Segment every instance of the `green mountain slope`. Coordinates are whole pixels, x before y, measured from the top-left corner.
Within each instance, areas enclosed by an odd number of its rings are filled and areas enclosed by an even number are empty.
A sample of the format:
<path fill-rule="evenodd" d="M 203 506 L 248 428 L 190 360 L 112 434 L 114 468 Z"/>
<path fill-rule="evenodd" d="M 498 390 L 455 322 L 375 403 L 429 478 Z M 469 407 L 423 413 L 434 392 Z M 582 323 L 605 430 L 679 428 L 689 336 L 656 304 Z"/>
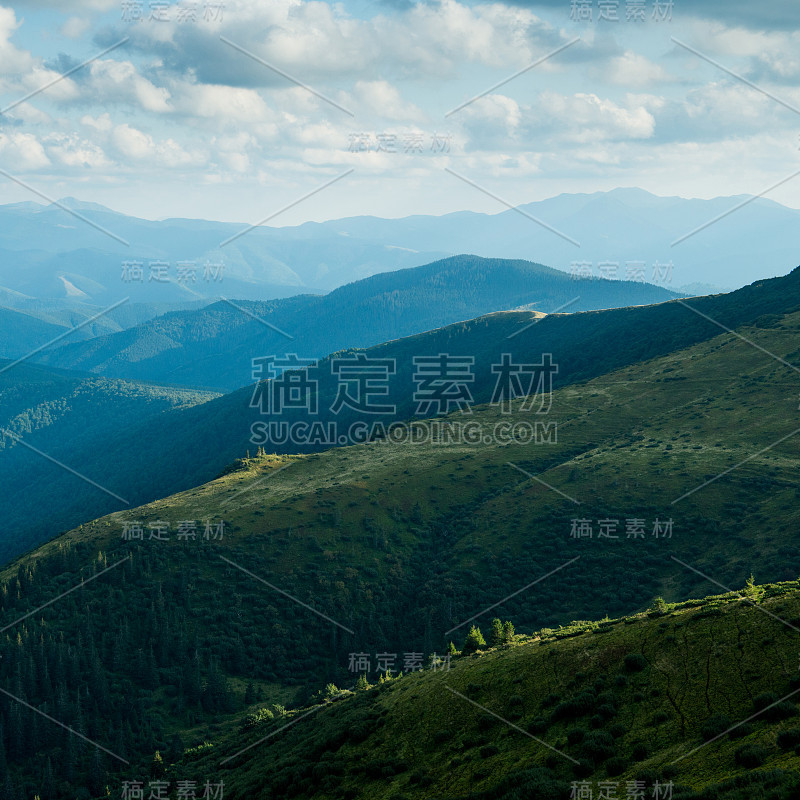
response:
<path fill-rule="evenodd" d="M 275 716 L 254 710 L 245 718 L 226 722 L 203 749 L 188 751 L 167 769 L 166 780 L 223 783 L 230 798 L 457 798 L 510 800 L 519 798 L 630 797 L 634 787 L 649 797 L 692 799 L 795 798 L 800 790 L 800 677 L 797 670 L 799 583 L 794 581 L 688 602 L 658 611 L 520 636 L 472 656 L 458 654 L 445 663 L 351 692 L 327 691 L 327 699 Z"/>
<path fill-rule="evenodd" d="M 497 377 L 491 370 L 507 353 L 518 363 L 540 362 L 543 353 L 551 353 L 559 369 L 554 385 L 566 386 L 718 336 L 721 326 L 769 325 L 771 318 L 800 307 L 800 269 L 785 277 L 763 281 L 730 294 L 691 299 L 692 312 L 680 302 L 574 314 L 552 314 L 541 320 L 533 311 L 501 312 L 377 346 L 366 351 L 370 357 L 396 359 L 397 371 L 390 381 L 391 399 L 398 405 L 394 419 L 406 420 L 416 415 L 413 357 L 446 353 L 474 357 L 474 379 L 470 389 L 477 403 L 490 401 Z M 251 428 L 269 421 L 259 407 L 250 407 L 255 389 L 247 387 L 206 403 L 165 413 L 136 428 L 121 427 L 108 432 L 102 446 L 81 447 L 78 442 L 62 443 L 71 447 L 70 456 L 84 474 L 135 505 L 207 482 L 233 461 L 260 445 Z M 72 493 L 85 521 L 122 506 L 90 485 L 83 485 L 71 475 L 53 472 L 49 467 L 47 477 L 31 474 L 28 482 L 34 487 L 51 480 L 53 496 L 60 492 Z M 41 533 L 46 514 L 44 503 L 33 504 L 19 492 L 8 497 L 5 508 L 9 525 L 17 532 L 5 551 L 10 554 L 25 549 L 13 543 L 21 539 L 29 545 L 44 538 Z M 345 408 L 338 416 L 329 411 L 338 391 L 328 358 L 309 371 L 319 383 L 319 421 L 326 423 L 336 418 L 343 429 L 361 417 Z M 281 452 L 313 452 L 331 446 L 324 442 L 288 442 L 272 444 L 269 449 Z M 308 421 L 302 410 L 286 410 L 281 421 Z M 60 443 L 57 437 L 39 445 L 43 452 Z M 282 356 L 293 344 L 283 340 L 278 354 Z M 353 356 L 352 350 L 334 355 Z"/>
<path fill-rule="evenodd" d="M 768 318 L 755 298 L 749 309 L 760 321 L 676 352 L 555 391 L 547 420 L 557 422 L 557 441 L 446 443 L 434 436 L 419 444 L 380 441 L 315 454 L 268 455 L 238 462 L 217 480 L 125 513 L 115 513 L 59 537 L 3 571 L 0 686 L 112 751 L 117 757 L 87 745 L 5 695 L 0 701 L 12 787 L 61 783 L 50 795 L 70 796 L 74 785 L 89 787 L 87 796 L 101 795 L 121 756 L 134 773 L 149 768 L 155 749 L 171 763 L 208 738 L 233 755 L 226 726 L 260 703 L 299 706 L 328 681 L 344 687 L 353 681 L 349 654 L 422 652 L 423 657 L 463 642 L 471 617 L 483 623 L 496 613 L 525 632 L 649 608 L 658 594 L 670 602 L 742 585 L 752 572 L 760 581 L 794 580 L 800 572 L 795 446 L 799 312 Z M 787 652 L 769 617 L 763 618 L 754 659 L 737 665 L 738 681 L 749 690 L 729 687 L 727 672 L 705 680 L 709 705 L 676 697 L 695 685 L 695 654 L 659 661 L 653 643 L 645 636 L 630 652 L 643 652 L 655 671 L 665 672 L 661 697 L 637 700 L 632 689 L 591 706 L 592 716 L 617 717 L 601 706 L 648 710 L 653 726 L 664 725 L 664 743 L 645 738 L 648 752 L 688 752 L 699 724 L 723 712 L 734 719 L 765 691 L 781 692 L 787 675 L 795 673 L 796 641 L 788 639 Z M 456 783 L 456 794 L 440 793 L 442 777 L 417 781 L 429 798 L 491 789 L 494 773 Z M 452 730 L 450 697 L 409 706 L 414 720 L 431 707 L 431 731 Z M 260 762 L 248 761 L 229 781 L 244 798 L 246 787 L 270 785 Z M 553 678 L 554 692 L 569 700 L 584 686 L 568 657 Z M 309 793 L 304 760 L 273 796 Z M 489 430 L 507 419 L 495 405 L 478 406 L 469 419 Z M 652 722 L 671 697 L 688 718 L 677 738 L 673 721 Z M 613 741 L 623 740 L 609 757 L 622 757 L 627 776 L 637 738 L 608 730 Z M 583 670 L 614 675 L 627 652 L 623 647 Z M 691 772 L 677 773 L 689 787 L 732 775 L 711 770 L 707 779 Z M 500 700 L 485 678 L 473 699 L 487 706 Z M 496 761 L 498 781 L 514 774 L 501 750 Z M 594 536 L 574 539 L 576 520 L 589 520 Z M 616 539 L 599 536 L 602 521 L 617 520 Z M 724 662 L 728 638 L 716 638 L 710 651 Z M 546 716 L 522 691 L 524 715 Z M 626 536 L 628 520 L 643 520 L 642 536 Z M 691 644 L 687 628 L 675 630 L 675 647 Z M 567 734 L 562 724 L 542 729 L 558 742 Z M 510 418 L 516 422 L 531 420 L 516 401 Z M 744 645 L 746 619 L 737 630 L 735 648 Z M 412 727 L 409 737 L 431 749 Z M 405 764 L 399 739 L 394 759 Z"/>

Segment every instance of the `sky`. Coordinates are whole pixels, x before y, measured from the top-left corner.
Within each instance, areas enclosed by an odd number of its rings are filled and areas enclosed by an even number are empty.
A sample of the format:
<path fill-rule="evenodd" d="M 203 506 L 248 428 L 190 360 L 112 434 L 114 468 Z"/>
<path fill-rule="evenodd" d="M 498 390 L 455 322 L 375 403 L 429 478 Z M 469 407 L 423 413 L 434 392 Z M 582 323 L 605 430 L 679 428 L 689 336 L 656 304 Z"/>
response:
<path fill-rule="evenodd" d="M 511 206 L 557 195 L 635 186 L 660 195 L 704 198 L 757 193 L 800 209 L 800 6 L 796 0 L 547 0 L 498 3 L 392 0 L 305 1 L 301 0 L 201 0 L 170 3 L 157 0 L 74 0 L 68 4 L 31 0 L 0 9 L 0 203 L 75 197 L 145 218 L 190 217 L 280 225 L 366 214 L 389 217 L 471 210 L 495 213 Z"/>

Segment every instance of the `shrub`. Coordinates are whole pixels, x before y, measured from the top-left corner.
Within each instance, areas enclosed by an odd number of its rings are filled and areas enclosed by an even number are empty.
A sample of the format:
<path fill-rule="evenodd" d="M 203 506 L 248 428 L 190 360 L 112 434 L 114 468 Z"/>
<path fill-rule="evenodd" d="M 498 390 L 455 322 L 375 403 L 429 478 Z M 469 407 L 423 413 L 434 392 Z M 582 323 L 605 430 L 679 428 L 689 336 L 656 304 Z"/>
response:
<path fill-rule="evenodd" d="M 546 718 L 538 716 L 530 721 L 527 726 L 528 733 L 538 734 L 543 732 L 547 729 L 548 723 Z"/>
<path fill-rule="evenodd" d="M 542 702 L 542 707 L 545 708 L 556 705 L 561 700 L 560 695 L 554 693 L 550 693 L 544 698 Z"/>
<path fill-rule="evenodd" d="M 480 748 L 479 752 L 481 757 L 485 759 L 498 754 L 500 752 L 498 747 L 493 744 L 489 744 Z"/>
<path fill-rule="evenodd" d="M 726 732 L 733 724 L 729 717 L 725 715 L 715 715 L 706 720 L 701 727 L 701 737 L 705 740 L 712 739 Z"/>
<path fill-rule="evenodd" d="M 609 733 L 602 731 L 593 731 L 587 735 L 581 748 L 581 755 L 586 758 L 596 763 L 604 761 L 614 755 L 613 740 Z"/>
<path fill-rule="evenodd" d="M 648 612 L 654 616 L 659 616 L 667 613 L 670 609 L 669 605 L 665 601 L 661 596 L 654 598 Z"/>
<path fill-rule="evenodd" d="M 617 710 L 613 704 L 609 703 L 604 703 L 597 709 L 597 713 L 602 717 L 607 720 L 612 718 L 617 715 Z"/>
<path fill-rule="evenodd" d="M 250 729 L 269 721 L 273 719 L 274 717 L 273 713 L 267 708 L 260 708 L 246 716 L 242 724 L 242 729 Z"/>
<path fill-rule="evenodd" d="M 750 769 L 762 766 L 767 758 L 768 752 L 766 748 L 757 744 L 746 744 L 737 749 L 734 756 L 736 763 L 741 766 Z"/>
<path fill-rule="evenodd" d="M 763 719 L 771 721 L 779 721 L 791 718 L 797 715 L 798 711 L 795 705 L 788 701 L 784 701 L 771 708 L 763 714 Z"/>
<path fill-rule="evenodd" d="M 789 750 L 794 748 L 800 744 L 800 728 L 793 728 L 780 732 L 777 737 L 777 743 L 780 748 L 784 750 Z"/>
<path fill-rule="evenodd" d="M 752 723 L 746 722 L 732 729 L 728 735 L 729 739 L 743 738 L 750 735 L 754 729 Z"/>
<path fill-rule="evenodd" d="M 483 715 L 478 718 L 477 725 L 479 731 L 488 731 L 500 722 L 493 716 L 487 715 Z"/>
<path fill-rule="evenodd" d="M 613 739 L 621 739 L 627 732 L 627 727 L 621 723 L 617 723 L 610 726 L 608 730 Z"/>
<path fill-rule="evenodd" d="M 594 764 L 590 761 L 586 759 L 580 759 L 577 764 L 573 764 L 573 771 L 577 778 L 586 778 L 594 772 Z"/>
<path fill-rule="evenodd" d="M 438 744 L 440 744 L 452 738 L 452 734 L 450 730 L 444 729 L 436 731 L 433 735 L 433 741 Z"/>
<path fill-rule="evenodd" d="M 663 778 L 668 780 L 678 775 L 679 769 L 676 764 L 670 763 L 663 766 L 661 771 Z"/>
<path fill-rule="evenodd" d="M 625 656 L 624 663 L 626 670 L 630 672 L 642 672 L 648 665 L 647 661 L 643 655 L 638 653 L 632 653 Z"/>
<path fill-rule="evenodd" d="M 637 742 L 633 747 L 631 753 L 631 758 L 635 761 L 642 761 L 646 759 L 648 755 L 648 750 L 646 745 L 642 742 Z"/>
<path fill-rule="evenodd" d="M 627 762 L 623 757 L 615 756 L 608 759 L 606 763 L 606 770 L 608 775 L 613 777 L 621 774 L 627 769 Z"/>
<path fill-rule="evenodd" d="M 758 712 L 777 702 L 779 698 L 772 692 L 765 692 L 755 697 L 753 701 L 753 710 Z"/>
<path fill-rule="evenodd" d="M 596 701 L 596 697 L 593 692 L 588 690 L 582 692 L 575 697 L 559 703 L 555 708 L 552 713 L 554 719 L 574 719 L 585 715 L 594 708 Z"/>
<path fill-rule="evenodd" d="M 580 744 L 584 739 L 586 735 L 586 731 L 581 728 L 573 728 L 567 732 L 567 740 L 570 745 Z"/>

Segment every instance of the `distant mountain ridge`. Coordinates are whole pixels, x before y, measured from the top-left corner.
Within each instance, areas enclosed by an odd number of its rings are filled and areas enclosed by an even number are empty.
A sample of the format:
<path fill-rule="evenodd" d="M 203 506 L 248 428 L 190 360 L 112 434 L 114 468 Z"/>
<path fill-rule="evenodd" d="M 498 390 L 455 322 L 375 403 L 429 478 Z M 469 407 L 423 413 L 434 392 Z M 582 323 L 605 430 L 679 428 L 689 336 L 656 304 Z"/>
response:
<path fill-rule="evenodd" d="M 643 282 L 575 279 L 555 269 L 519 260 L 487 259 L 462 255 L 414 268 L 376 275 L 344 286 L 324 296 L 302 295 L 268 302 L 222 301 L 198 310 L 169 313 L 135 327 L 84 342 L 72 342 L 36 357 L 40 362 L 68 369 L 75 369 L 118 378 L 176 384 L 230 391 L 250 382 L 252 358 L 293 352 L 306 359 L 318 359 L 345 347 L 368 347 L 495 311 L 524 308 L 547 313 L 559 310 L 579 311 L 662 302 L 676 296 L 673 292 Z"/>
<path fill-rule="evenodd" d="M 0 206 L 0 288 L 42 298 L 65 297 L 62 275 L 91 302 L 109 304 L 128 295 L 135 302 L 168 303 L 221 296 L 262 301 L 304 292 L 321 293 L 375 274 L 411 267 L 467 251 L 480 256 L 532 260 L 567 272 L 577 263 L 597 274 L 615 263 L 621 279 L 630 264 L 644 264 L 646 280 L 652 280 L 655 264 L 672 264 L 663 285 L 675 289 L 698 282 L 718 290 L 733 289 L 758 279 L 785 274 L 795 263 L 800 246 L 800 212 L 763 198 L 721 197 L 708 200 L 660 197 L 636 188 L 588 194 L 565 194 L 491 214 L 463 211 L 437 216 L 416 215 L 394 220 L 365 216 L 279 227 L 175 218 L 155 221 L 126 216 L 94 203 L 69 198 L 47 206 L 29 202 Z M 223 281 L 178 281 L 178 262 L 225 264 Z M 123 260 L 142 261 L 146 273 L 142 282 L 124 282 L 121 277 Z M 151 261 L 168 261 L 170 282 L 149 280 L 148 267 Z"/>

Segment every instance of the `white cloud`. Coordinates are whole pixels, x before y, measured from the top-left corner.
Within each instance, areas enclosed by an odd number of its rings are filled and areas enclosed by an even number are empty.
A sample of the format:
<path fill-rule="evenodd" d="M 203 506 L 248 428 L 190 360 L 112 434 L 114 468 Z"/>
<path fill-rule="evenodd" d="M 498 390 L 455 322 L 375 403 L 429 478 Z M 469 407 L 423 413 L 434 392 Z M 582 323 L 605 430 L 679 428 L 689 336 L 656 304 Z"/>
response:
<path fill-rule="evenodd" d="M 5 164 L 16 171 L 33 170 L 48 166 L 50 162 L 40 141 L 33 134 L 15 133 L 0 133 L 0 156 Z"/>
<path fill-rule="evenodd" d="M 98 131 L 107 132 L 111 130 L 113 126 L 110 115 L 106 112 L 95 118 L 90 115 L 84 115 L 80 120 L 81 124 L 88 126 Z"/>
<path fill-rule="evenodd" d="M 599 67 L 597 71 L 600 76 L 609 83 L 630 88 L 641 88 L 674 80 L 662 67 L 654 63 L 642 55 L 628 49 L 622 55 L 613 57 L 607 61 L 607 65 Z"/>
<path fill-rule="evenodd" d="M 25 123 L 33 125 L 50 125 L 53 121 L 51 116 L 45 112 L 37 108 L 29 102 L 23 102 L 13 108 L 9 114 Z"/>
<path fill-rule="evenodd" d="M 62 36 L 72 39 L 79 39 L 88 31 L 91 26 L 91 21 L 87 18 L 74 16 L 67 19 L 61 26 L 59 30 Z"/>
<path fill-rule="evenodd" d="M 174 96 L 173 103 L 175 110 L 186 115 L 223 120 L 254 122 L 271 119 L 275 116 L 270 110 L 263 98 L 254 90 L 215 85 L 180 83 L 173 87 Z"/>
<path fill-rule="evenodd" d="M 695 24 L 692 29 L 692 41 L 699 51 L 719 57 L 726 67 L 755 80 L 794 81 L 800 80 L 800 31 L 769 31 L 727 26 L 719 23 L 708 25 Z M 741 66 L 743 58 L 747 62 L 745 66 Z"/>
<path fill-rule="evenodd" d="M 103 168 L 111 166 L 111 162 L 107 157 L 103 149 L 96 144 L 81 137 L 74 133 L 68 134 L 54 133 L 45 138 L 48 154 L 59 164 L 66 167 Z"/>
<path fill-rule="evenodd" d="M 114 128 L 111 137 L 114 144 L 123 157 L 139 160 L 151 157 L 155 154 L 155 143 L 151 136 L 123 122 Z"/>
<path fill-rule="evenodd" d="M 477 100 L 462 109 L 455 119 L 464 128 L 472 148 L 483 149 L 495 147 L 507 150 L 512 143 L 515 149 L 519 146 L 517 136 L 523 117 L 523 111 L 514 99 L 500 94 L 491 94 Z"/>
<path fill-rule="evenodd" d="M 115 126 L 111 132 L 110 139 L 123 164 L 129 166 L 136 164 L 138 170 L 141 162 L 148 162 L 152 168 L 163 167 L 168 169 L 201 167 L 207 164 L 208 154 L 198 149 L 188 150 L 173 138 L 157 140 L 152 136 L 126 123 Z"/>
<path fill-rule="evenodd" d="M 98 103 L 128 103 L 150 112 L 162 113 L 170 110 L 169 100 L 170 94 L 166 88 L 156 86 L 141 75 L 130 61 L 116 61 L 111 59 L 92 62 L 89 66 L 90 74 L 87 97 L 91 96 Z"/>
<path fill-rule="evenodd" d="M 655 128 L 655 117 L 642 105 L 634 105 L 628 108 L 593 93 L 579 93 L 569 96 L 563 95 L 553 92 L 546 92 L 541 95 L 537 104 L 538 114 L 543 115 L 549 126 L 557 122 L 564 136 L 576 142 L 591 142 L 600 139 L 646 139 L 653 135 Z"/>
<path fill-rule="evenodd" d="M 16 75 L 23 74 L 32 68 L 34 62 L 30 54 L 15 47 L 10 40 L 21 24 L 17 21 L 14 9 L 0 6 L 0 75 Z"/>
<path fill-rule="evenodd" d="M 375 80 L 373 81 L 358 81 L 354 88 L 354 94 L 360 109 L 386 120 L 413 122 L 424 119 L 424 113 L 413 103 L 405 102 L 397 88 L 385 80 Z"/>

